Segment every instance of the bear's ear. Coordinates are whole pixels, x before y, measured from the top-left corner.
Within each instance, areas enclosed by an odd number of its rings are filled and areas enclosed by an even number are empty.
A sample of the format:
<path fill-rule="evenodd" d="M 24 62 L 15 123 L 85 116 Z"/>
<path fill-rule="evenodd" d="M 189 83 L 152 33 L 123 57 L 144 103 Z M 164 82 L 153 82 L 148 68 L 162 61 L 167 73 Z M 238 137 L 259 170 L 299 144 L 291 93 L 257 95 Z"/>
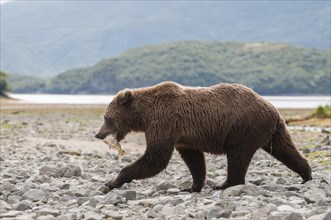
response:
<path fill-rule="evenodd" d="M 123 92 L 119 94 L 118 99 L 119 104 L 123 105 L 127 105 L 131 102 L 133 98 L 133 94 L 131 90 L 127 90 L 123 91 Z"/>

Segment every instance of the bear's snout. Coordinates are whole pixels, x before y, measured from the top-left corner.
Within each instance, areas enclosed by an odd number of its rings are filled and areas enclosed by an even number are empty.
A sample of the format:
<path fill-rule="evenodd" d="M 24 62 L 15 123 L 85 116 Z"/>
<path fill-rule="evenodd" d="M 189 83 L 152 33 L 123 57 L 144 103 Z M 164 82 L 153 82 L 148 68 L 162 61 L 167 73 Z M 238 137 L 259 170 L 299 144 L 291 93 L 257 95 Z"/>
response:
<path fill-rule="evenodd" d="M 99 133 L 98 132 L 95 136 L 95 138 L 99 139 L 103 139 Z"/>

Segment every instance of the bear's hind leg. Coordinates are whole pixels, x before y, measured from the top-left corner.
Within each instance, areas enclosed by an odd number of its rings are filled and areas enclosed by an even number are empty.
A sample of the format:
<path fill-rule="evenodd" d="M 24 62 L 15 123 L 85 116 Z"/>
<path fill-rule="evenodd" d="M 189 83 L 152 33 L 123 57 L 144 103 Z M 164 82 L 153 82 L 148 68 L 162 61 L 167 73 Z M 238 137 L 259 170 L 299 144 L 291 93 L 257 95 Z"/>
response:
<path fill-rule="evenodd" d="M 223 190 L 232 186 L 238 185 L 245 184 L 245 178 L 248 167 L 253 156 L 256 151 L 255 147 L 250 148 L 247 145 L 246 148 L 245 148 L 237 146 L 238 147 L 233 147 L 228 149 L 226 153 L 227 155 L 227 161 L 228 165 L 227 170 L 227 179 L 224 183 L 219 186 L 212 187 L 216 190 Z M 244 149 L 250 149 L 245 151 L 244 150 Z"/>
<path fill-rule="evenodd" d="M 264 147 L 263 149 L 270 154 L 280 161 L 290 169 L 295 172 L 299 174 L 302 178 L 304 183 L 310 180 L 312 180 L 312 176 L 311 169 L 306 159 L 304 159 L 295 146 L 292 141 L 290 135 L 285 127 L 286 126 L 282 123 L 279 128 L 274 135 L 272 139 L 272 146 Z"/>
<path fill-rule="evenodd" d="M 200 192 L 204 184 L 205 179 L 206 175 L 206 167 L 205 160 L 203 152 L 197 150 L 185 149 L 177 149 L 180 154 L 182 158 L 188 167 L 193 179 L 193 183 L 190 188 L 186 189 L 182 190 L 184 191 L 193 192 Z"/>

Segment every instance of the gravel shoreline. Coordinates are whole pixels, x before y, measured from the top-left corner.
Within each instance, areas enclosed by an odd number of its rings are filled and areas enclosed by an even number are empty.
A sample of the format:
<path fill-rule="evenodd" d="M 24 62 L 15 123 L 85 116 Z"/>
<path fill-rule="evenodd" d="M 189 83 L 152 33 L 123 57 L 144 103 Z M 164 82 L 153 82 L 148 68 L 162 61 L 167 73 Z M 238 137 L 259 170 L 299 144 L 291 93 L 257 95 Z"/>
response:
<path fill-rule="evenodd" d="M 300 220 L 304 219 L 315 220 L 331 220 L 330 157 L 330 135 L 326 130 L 313 131 L 302 129 L 292 129 L 291 133 L 294 141 L 309 161 L 313 170 L 313 180 L 301 185 L 301 178 L 272 157 L 260 150 L 255 155 L 249 168 L 245 185 L 240 185 L 221 191 L 212 190 L 211 185 L 225 181 L 226 175 L 226 157 L 206 154 L 207 168 L 207 181 L 201 193 L 186 193 L 179 191 L 191 185 L 191 176 L 185 164 L 175 151 L 166 170 L 152 178 L 134 181 L 104 195 L 104 183 L 108 180 L 116 177 L 120 169 L 138 158 L 145 149 L 144 135 L 140 134 L 130 135 L 122 145 L 127 154 L 120 159 L 114 151 L 109 150 L 105 144 L 95 139 L 94 135 L 102 121 L 102 111 L 90 111 L 86 110 L 78 113 L 74 111 L 41 111 L 34 113 L 22 111 L 1 112 L 0 195 L 0 219 L 86 219 L 90 220 L 107 219 L 240 219 Z"/>

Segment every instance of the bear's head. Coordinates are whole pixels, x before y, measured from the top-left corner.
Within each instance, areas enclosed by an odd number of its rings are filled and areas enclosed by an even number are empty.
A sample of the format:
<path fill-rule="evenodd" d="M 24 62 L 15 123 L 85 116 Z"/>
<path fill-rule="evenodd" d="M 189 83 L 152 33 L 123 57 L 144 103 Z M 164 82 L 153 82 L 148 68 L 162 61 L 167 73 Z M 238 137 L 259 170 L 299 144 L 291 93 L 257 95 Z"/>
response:
<path fill-rule="evenodd" d="M 131 106 L 133 99 L 133 92 L 127 89 L 118 93 L 111 102 L 108 106 L 104 115 L 104 121 L 99 131 L 95 136 L 95 137 L 99 139 L 103 139 L 109 135 L 113 134 L 119 142 L 125 137 L 125 135 L 132 131 L 132 125 L 131 127 L 133 114 Z"/>

